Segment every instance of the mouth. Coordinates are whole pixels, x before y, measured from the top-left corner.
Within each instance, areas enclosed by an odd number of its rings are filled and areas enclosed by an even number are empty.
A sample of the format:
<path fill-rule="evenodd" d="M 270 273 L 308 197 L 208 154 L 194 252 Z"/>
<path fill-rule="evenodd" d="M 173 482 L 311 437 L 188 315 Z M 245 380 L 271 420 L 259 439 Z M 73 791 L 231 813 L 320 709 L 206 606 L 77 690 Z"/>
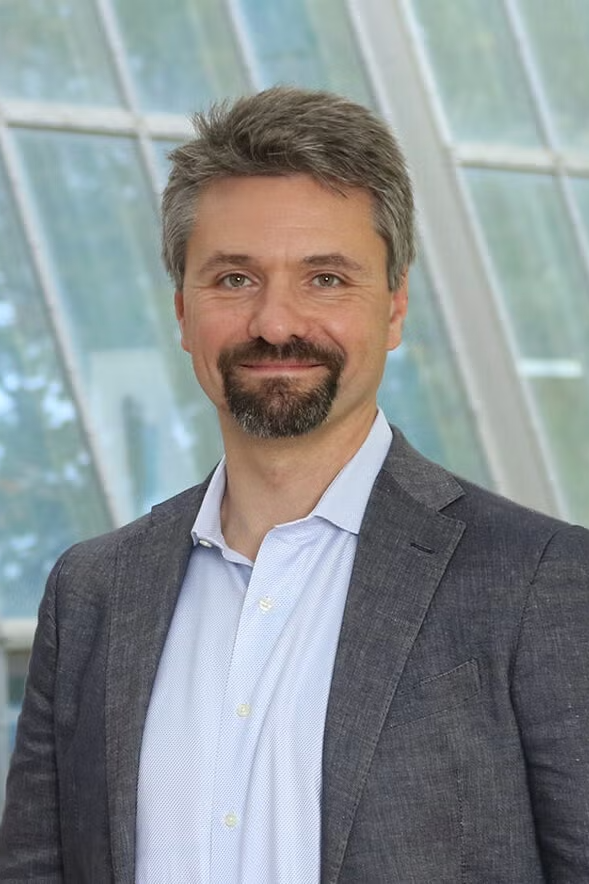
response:
<path fill-rule="evenodd" d="M 267 361 L 255 363 L 254 362 L 240 363 L 239 368 L 258 374 L 295 374 L 319 368 L 323 368 L 325 364 L 318 362 L 303 362 L 286 360 L 288 361 L 270 362 Z"/>
<path fill-rule="evenodd" d="M 296 339 L 281 345 L 271 345 L 263 339 L 257 339 L 222 351 L 218 358 L 218 368 L 226 383 L 232 375 L 239 376 L 244 383 L 260 381 L 290 384 L 298 381 L 303 385 L 323 382 L 325 374 L 339 377 L 344 364 L 344 355 L 334 348 L 327 348 L 301 340 Z"/>

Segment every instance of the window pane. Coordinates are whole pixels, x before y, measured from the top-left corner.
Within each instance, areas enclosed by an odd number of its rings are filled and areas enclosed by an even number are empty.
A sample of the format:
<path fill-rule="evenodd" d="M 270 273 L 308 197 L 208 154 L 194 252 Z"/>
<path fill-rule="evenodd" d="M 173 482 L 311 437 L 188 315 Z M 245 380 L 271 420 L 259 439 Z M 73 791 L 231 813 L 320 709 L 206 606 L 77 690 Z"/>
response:
<path fill-rule="evenodd" d="M 466 172 L 466 178 L 472 191 L 494 261 L 498 269 L 501 283 L 522 356 L 529 359 L 547 359 L 582 358 L 589 336 L 589 299 L 579 257 L 576 251 L 572 231 L 554 179 L 547 175 L 482 170 Z"/>
<path fill-rule="evenodd" d="M 379 401 L 388 418 L 399 426 L 417 448 L 430 458 L 442 463 L 451 470 L 488 487 L 492 484 L 476 432 L 474 419 L 469 409 L 467 398 L 459 376 L 429 278 L 421 260 L 412 268 L 410 279 L 409 313 L 402 346 L 389 354 L 379 397 Z"/>
<path fill-rule="evenodd" d="M 111 487 L 122 519 L 130 519 L 158 501 L 193 483 L 208 469 L 218 454 L 218 438 L 210 406 L 193 378 L 189 361 L 180 349 L 173 311 L 173 287 L 162 271 L 156 213 L 152 199 L 141 174 L 141 164 L 133 141 L 121 138 L 50 133 L 23 132 L 19 139 L 37 206 L 49 244 L 63 309 L 68 321 L 96 430 L 111 472 Z"/>
<path fill-rule="evenodd" d="M 519 367 L 535 397 L 559 478 L 573 518 L 589 523 L 589 351 L 589 291 L 568 219 L 555 182 L 550 176 L 493 171 L 470 171 L 466 175 L 487 240 L 519 351 Z"/>
<path fill-rule="evenodd" d="M 534 50 L 559 136 L 564 146 L 579 149 L 589 149 L 589 4 L 584 0 L 553 0 L 543 3 L 540 11 L 537 0 L 518 0 Z"/>
<path fill-rule="evenodd" d="M 579 209 L 584 222 L 586 236 L 589 241 L 589 178 L 572 178 L 571 180 L 574 194 L 576 198 Z"/>
<path fill-rule="evenodd" d="M 62 0 L 58 3 L 45 0 L 4 0 L 0 4 L 0 92 L 10 97 L 62 102 L 112 105 L 120 102 L 102 31 L 92 3 L 86 0 Z"/>
<path fill-rule="evenodd" d="M 328 88 L 370 105 L 372 101 L 367 79 L 351 29 L 344 0 L 238 0 L 248 27 L 248 35 L 253 45 L 258 63 L 264 78 L 264 85 L 269 86 L 275 83 L 294 84 L 311 88 Z"/>
<path fill-rule="evenodd" d="M 40 292 L 30 269 L 30 261 L 9 194 L 5 175 L 0 169 L 0 616 L 34 616 L 48 571 L 61 551 L 82 538 L 105 531 L 111 525 L 79 425 L 74 404 L 58 358 Z"/>
<path fill-rule="evenodd" d="M 473 142 L 511 143 L 522 146 L 536 146 L 540 141 L 532 105 L 514 43 L 501 4 L 487 0 L 453 0 L 447 3 L 436 0 L 413 0 L 412 4 L 422 28 L 421 34 L 451 129 L 458 140 Z"/>
<path fill-rule="evenodd" d="M 240 94 L 250 91 L 247 76 L 240 60 L 232 29 L 224 5 L 215 0 L 167 0 L 164 4 L 158 0 L 144 0 L 139 8 L 136 0 L 114 0 L 125 41 L 129 60 L 141 106 L 150 111 L 189 113 L 206 106 L 215 98 Z"/>

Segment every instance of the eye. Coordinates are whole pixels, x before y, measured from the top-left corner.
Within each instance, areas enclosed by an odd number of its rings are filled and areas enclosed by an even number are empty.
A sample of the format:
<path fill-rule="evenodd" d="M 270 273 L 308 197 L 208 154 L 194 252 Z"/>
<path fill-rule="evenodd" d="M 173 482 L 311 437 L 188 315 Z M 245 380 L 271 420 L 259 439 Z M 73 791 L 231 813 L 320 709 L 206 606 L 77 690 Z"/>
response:
<path fill-rule="evenodd" d="M 224 287 L 230 289 L 244 288 L 252 285 L 251 280 L 246 275 L 239 273 L 228 273 L 220 279 L 220 284 Z"/>
<path fill-rule="evenodd" d="M 313 279 L 313 284 L 319 287 L 327 288 L 336 287 L 342 284 L 342 279 L 337 275 L 330 273 L 323 273 L 316 275 Z"/>

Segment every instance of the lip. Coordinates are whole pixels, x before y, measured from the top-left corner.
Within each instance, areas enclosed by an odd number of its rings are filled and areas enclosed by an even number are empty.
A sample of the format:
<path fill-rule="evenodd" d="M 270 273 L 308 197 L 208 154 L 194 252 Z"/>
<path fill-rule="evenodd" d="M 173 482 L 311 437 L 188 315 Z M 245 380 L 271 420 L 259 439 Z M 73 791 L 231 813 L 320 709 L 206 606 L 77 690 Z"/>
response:
<path fill-rule="evenodd" d="M 314 369 L 323 367 L 323 363 L 279 362 L 265 362 L 261 363 L 244 363 L 240 364 L 240 368 L 258 373 L 269 373 L 274 374 L 291 373 L 295 373 L 307 371 Z"/>

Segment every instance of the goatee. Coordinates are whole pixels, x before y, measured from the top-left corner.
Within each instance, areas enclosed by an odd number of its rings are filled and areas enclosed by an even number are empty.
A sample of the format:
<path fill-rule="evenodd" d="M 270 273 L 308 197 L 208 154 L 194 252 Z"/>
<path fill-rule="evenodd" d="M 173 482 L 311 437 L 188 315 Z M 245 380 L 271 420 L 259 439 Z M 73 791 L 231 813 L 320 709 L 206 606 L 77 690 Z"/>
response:
<path fill-rule="evenodd" d="M 273 345 L 259 338 L 223 351 L 218 358 L 218 367 L 223 380 L 225 399 L 232 415 L 246 433 L 261 438 L 283 438 L 300 436 L 309 432 L 322 424 L 327 418 L 336 395 L 340 377 L 344 364 L 344 356 L 340 350 L 321 347 L 296 337 L 284 345 Z M 266 362 L 272 363 L 293 361 L 323 366 L 326 371 L 324 378 L 311 389 L 301 389 L 297 378 L 280 376 L 266 378 L 257 382 L 255 389 L 251 389 L 240 381 L 238 369 L 241 364 Z"/>

